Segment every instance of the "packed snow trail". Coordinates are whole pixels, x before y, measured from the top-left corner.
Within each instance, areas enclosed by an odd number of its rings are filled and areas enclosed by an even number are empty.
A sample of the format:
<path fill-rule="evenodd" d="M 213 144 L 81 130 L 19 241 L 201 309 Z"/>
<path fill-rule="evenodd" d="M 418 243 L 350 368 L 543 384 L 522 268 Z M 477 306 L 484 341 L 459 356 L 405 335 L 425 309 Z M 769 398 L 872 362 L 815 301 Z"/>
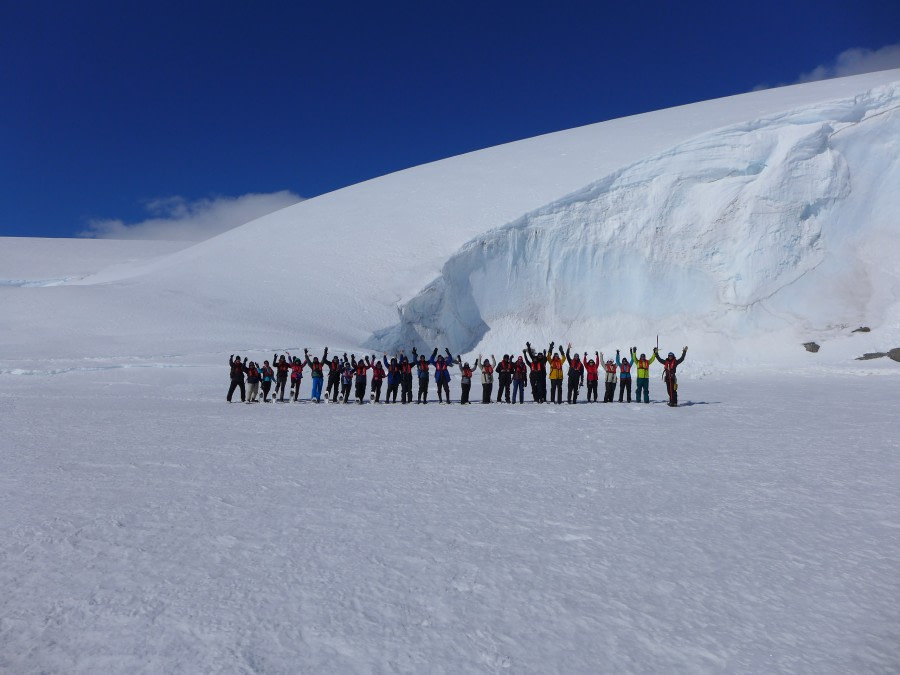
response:
<path fill-rule="evenodd" d="M 662 382 L 651 380 L 652 405 L 509 406 L 225 405 L 226 373 L 219 369 L 120 369 L 22 377 L 3 375 L 0 495 L 1 670 L 12 672 L 498 672 L 891 672 L 900 667 L 895 644 L 900 617 L 896 562 L 900 556 L 900 441 L 896 432 L 896 377 L 682 380 L 681 409 L 661 405 Z"/>

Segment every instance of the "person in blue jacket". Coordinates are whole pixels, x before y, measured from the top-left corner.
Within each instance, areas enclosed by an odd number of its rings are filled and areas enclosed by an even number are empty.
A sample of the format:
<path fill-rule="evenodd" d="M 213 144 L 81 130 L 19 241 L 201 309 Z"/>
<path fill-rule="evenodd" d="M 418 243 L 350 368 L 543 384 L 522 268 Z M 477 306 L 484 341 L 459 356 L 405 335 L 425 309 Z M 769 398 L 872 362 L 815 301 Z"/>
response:
<path fill-rule="evenodd" d="M 392 357 L 389 363 L 386 353 L 383 356 L 383 362 L 386 369 L 387 389 L 385 397 L 385 403 L 396 403 L 398 389 L 401 383 L 402 375 L 400 364 L 396 357 Z M 393 402 L 391 399 L 393 395 Z"/>
<path fill-rule="evenodd" d="M 455 363 L 450 350 L 446 347 L 447 359 L 442 356 L 437 356 L 437 361 L 434 360 L 435 356 L 432 356 L 432 363 L 435 368 L 435 381 L 437 385 L 439 402 L 443 404 L 445 395 L 447 404 L 451 403 L 449 388 L 450 374 L 448 369 Z"/>
<path fill-rule="evenodd" d="M 429 365 L 435 365 L 438 350 L 435 348 L 430 359 L 427 361 L 424 355 L 419 355 L 414 347 L 412 354 L 416 360 L 416 365 L 419 385 L 418 390 L 417 403 L 427 404 L 427 397 L 430 374 Z"/>
<path fill-rule="evenodd" d="M 349 403 L 355 369 L 345 353 L 341 371 L 341 401 L 344 403 Z"/>

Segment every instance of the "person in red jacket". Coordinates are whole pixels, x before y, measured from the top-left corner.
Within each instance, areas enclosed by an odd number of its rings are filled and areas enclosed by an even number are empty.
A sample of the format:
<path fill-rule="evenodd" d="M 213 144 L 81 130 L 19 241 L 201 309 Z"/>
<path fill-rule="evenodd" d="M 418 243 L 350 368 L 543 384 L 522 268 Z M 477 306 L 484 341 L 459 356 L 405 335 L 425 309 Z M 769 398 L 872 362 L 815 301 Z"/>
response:
<path fill-rule="evenodd" d="M 290 362 L 290 376 L 291 386 L 288 398 L 293 398 L 294 403 L 298 401 L 299 393 L 303 375 L 303 369 L 306 364 L 302 360 L 297 357 L 292 357 L 288 351 L 287 355 Z"/>
<path fill-rule="evenodd" d="M 599 355 L 595 351 L 595 356 L 597 360 L 593 359 L 588 360 L 588 355 L 585 351 L 584 356 L 587 390 L 587 402 L 597 402 L 598 397 L 599 367 Z"/>
<path fill-rule="evenodd" d="M 688 348 L 685 345 L 681 358 L 676 358 L 674 353 L 670 352 L 664 360 L 659 356 L 658 349 L 654 348 L 654 354 L 663 366 L 664 370 L 664 380 L 666 384 L 669 399 L 668 406 L 673 407 L 678 407 L 678 387 L 676 374 L 677 368 L 685 359 Z"/>

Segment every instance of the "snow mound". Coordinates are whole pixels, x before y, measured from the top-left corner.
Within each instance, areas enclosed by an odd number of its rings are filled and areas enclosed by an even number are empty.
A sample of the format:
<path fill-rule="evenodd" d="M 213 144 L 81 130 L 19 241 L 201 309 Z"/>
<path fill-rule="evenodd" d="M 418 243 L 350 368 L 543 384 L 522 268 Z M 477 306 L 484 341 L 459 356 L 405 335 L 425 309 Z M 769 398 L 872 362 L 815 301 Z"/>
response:
<path fill-rule="evenodd" d="M 867 92 L 712 131 L 615 172 L 569 196 L 562 198 L 468 242 L 444 264 L 441 275 L 400 308 L 400 323 L 374 334 L 368 344 L 383 350 L 411 344 L 448 344 L 463 352 L 501 345 L 515 335 L 539 334 L 552 340 L 548 327 L 564 327 L 566 340 L 594 347 L 599 336 L 625 348 L 634 335 L 666 335 L 725 343 L 781 331 L 783 345 L 795 350 L 799 337 L 829 335 L 852 324 L 881 327 L 900 290 L 893 268 L 898 251 L 894 214 L 900 211 L 900 179 L 900 91 L 897 84 L 878 87 Z"/>

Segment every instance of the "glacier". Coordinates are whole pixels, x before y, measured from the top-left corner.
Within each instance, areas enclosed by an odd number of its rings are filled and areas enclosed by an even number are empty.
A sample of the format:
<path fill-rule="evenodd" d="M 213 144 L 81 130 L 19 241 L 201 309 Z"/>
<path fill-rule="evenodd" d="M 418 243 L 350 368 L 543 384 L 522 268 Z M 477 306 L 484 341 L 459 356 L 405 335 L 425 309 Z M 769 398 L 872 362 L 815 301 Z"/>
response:
<path fill-rule="evenodd" d="M 823 337 L 857 322 L 880 326 L 900 288 L 888 257 L 866 266 L 860 263 L 864 250 L 875 238 L 896 249 L 895 215 L 900 208 L 900 198 L 894 186 L 900 185 L 900 93 L 893 83 L 858 94 L 714 130 L 614 172 L 580 190 L 469 241 L 445 263 L 439 277 L 399 308 L 399 323 L 374 333 L 368 345 L 389 351 L 408 344 L 451 344 L 464 353 L 481 347 L 488 350 L 517 335 L 532 334 L 535 327 L 562 327 L 570 340 L 594 345 L 599 334 L 625 345 L 630 336 L 661 332 L 682 337 L 713 334 L 726 343 L 786 329 L 792 349 L 801 337 Z M 823 292 L 823 280 L 844 292 Z M 881 300 L 872 297 L 873 287 L 880 288 Z M 551 340 L 552 331 L 536 331 Z"/>

